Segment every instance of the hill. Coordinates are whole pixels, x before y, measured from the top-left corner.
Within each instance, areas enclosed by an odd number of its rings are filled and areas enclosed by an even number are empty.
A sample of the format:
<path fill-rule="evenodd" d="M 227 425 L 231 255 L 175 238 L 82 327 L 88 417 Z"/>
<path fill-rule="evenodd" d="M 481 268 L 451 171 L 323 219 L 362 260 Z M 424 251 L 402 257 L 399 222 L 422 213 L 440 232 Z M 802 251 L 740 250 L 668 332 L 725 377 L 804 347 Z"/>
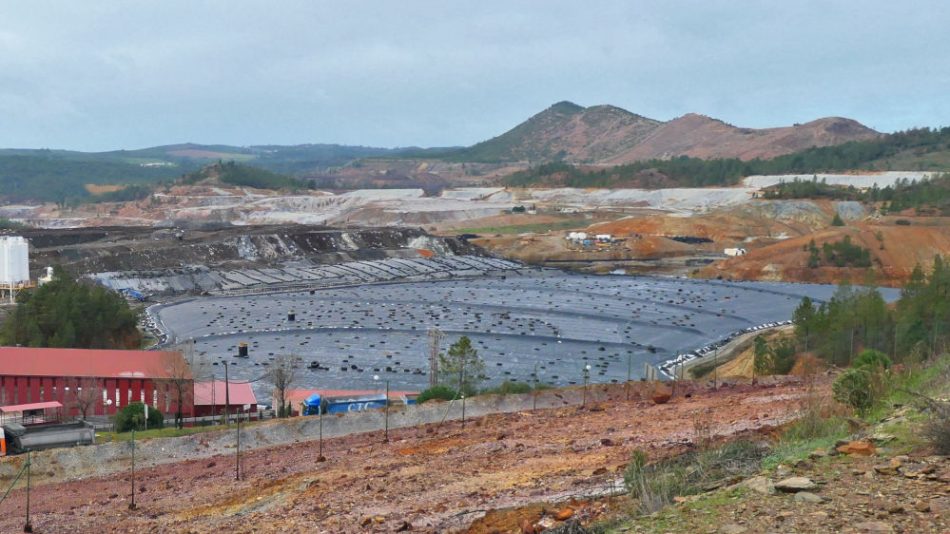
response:
<path fill-rule="evenodd" d="M 691 113 L 660 125 L 638 144 L 603 163 L 620 164 L 646 160 L 685 156 L 707 159 L 737 158 L 741 160 L 766 159 L 815 147 L 832 146 L 851 141 L 876 139 L 881 134 L 853 120 L 839 117 L 825 118 L 795 126 L 760 129 L 740 128 L 706 116 Z"/>
<path fill-rule="evenodd" d="M 227 161 L 208 165 L 197 171 L 183 176 L 178 182 L 184 184 L 196 184 L 200 182 L 217 182 L 230 185 L 263 189 L 292 189 L 309 188 L 309 183 L 291 177 L 251 166 L 237 163 L 233 161 Z"/>
<path fill-rule="evenodd" d="M 497 137 L 451 154 L 450 159 L 458 161 L 492 162 L 507 161 L 523 161 L 534 162 L 560 160 L 591 162 L 604 160 L 629 150 L 660 125 L 659 121 L 647 118 L 613 106 L 604 105 L 585 108 L 570 102 L 564 101 L 555 104 L 505 133 Z"/>
<path fill-rule="evenodd" d="M 559 161 L 613 165 L 683 156 L 707 159 L 741 159 L 770 158 L 815 147 L 832 146 L 846 142 L 876 139 L 881 134 L 851 119 L 832 117 L 792 126 L 761 129 L 740 128 L 706 116 L 691 113 L 668 122 L 657 121 L 614 106 L 602 105 L 586 107 L 565 101 L 555 104 L 499 136 L 464 149 L 446 152 L 442 157 L 457 161 L 487 162 L 520 161 L 535 163 Z"/>

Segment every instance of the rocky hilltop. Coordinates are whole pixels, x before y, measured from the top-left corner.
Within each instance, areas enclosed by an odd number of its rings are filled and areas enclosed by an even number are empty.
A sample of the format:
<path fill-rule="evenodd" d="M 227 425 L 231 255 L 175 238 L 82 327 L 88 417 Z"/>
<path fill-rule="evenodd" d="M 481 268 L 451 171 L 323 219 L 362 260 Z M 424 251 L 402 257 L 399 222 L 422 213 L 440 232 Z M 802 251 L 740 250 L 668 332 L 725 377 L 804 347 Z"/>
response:
<path fill-rule="evenodd" d="M 851 141 L 874 139 L 882 134 L 853 120 L 839 117 L 829 117 L 791 126 L 760 129 L 737 127 L 717 119 L 693 113 L 665 122 L 645 117 L 614 106 L 602 105 L 587 107 L 564 101 L 555 104 L 499 136 L 453 153 L 451 158 L 458 161 L 498 162 L 507 161 L 525 161 L 531 163 L 559 160 L 577 163 L 620 164 L 643 160 L 688 156 L 703 158 L 769 158 L 814 147 L 830 146 Z"/>

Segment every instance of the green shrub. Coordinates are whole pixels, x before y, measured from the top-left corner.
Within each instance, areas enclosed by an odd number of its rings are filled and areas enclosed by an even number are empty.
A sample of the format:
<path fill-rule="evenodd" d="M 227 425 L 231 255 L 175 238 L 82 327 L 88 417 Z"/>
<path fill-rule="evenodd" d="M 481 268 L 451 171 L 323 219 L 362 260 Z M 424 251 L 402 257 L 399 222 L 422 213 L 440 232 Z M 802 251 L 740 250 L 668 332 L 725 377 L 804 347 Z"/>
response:
<path fill-rule="evenodd" d="M 853 367 L 858 368 L 865 368 L 872 372 L 876 372 L 890 368 L 892 361 L 887 355 L 882 352 L 872 349 L 865 349 L 856 357 L 853 363 Z"/>
<path fill-rule="evenodd" d="M 645 514 L 652 513 L 671 503 L 674 497 L 698 494 L 712 487 L 718 486 L 738 476 L 745 476 L 758 471 L 767 450 L 758 444 L 740 440 L 707 450 L 689 452 L 682 455 L 648 464 L 646 454 L 639 450 L 635 450 L 624 474 L 624 484 L 631 496 L 639 500 L 639 511 Z"/>
<path fill-rule="evenodd" d="M 924 436 L 933 446 L 936 453 L 942 455 L 950 455 L 950 406 L 946 403 L 940 403 L 935 405 L 930 418 L 924 428 Z"/>
<path fill-rule="evenodd" d="M 498 387 L 486 389 L 483 393 L 504 395 L 511 394 L 521 394 L 530 393 L 533 389 L 531 385 L 527 383 L 514 381 L 505 380 Z"/>
<path fill-rule="evenodd" d="M 144 422 L 144 403 L 136 402 L 123 407 L 115 416 L 115 428 L 116 432 L 126 432 L 133 429 L 142 431 L 145 427 Z M 162 413 L 153 407 L 150 407 L 148 415 L 148 429 L 155 429 L 162 428 L 164 424 L 164 417 Z"/>
<path fill-rule="evenodd" d="M 457 398 L 458 395 L 457 391 L 447 386 L 441 385 L 436 385 L 421 392 L 417 399 L 417 403 L 421 404 L 429 400 L 435 399 L 448 401 Z"/>
<path fill-rule="evenodd" d="M 834 399 L 853 408 L 861 413 L 866 412 L 874 403 L 874 397 L 872 393 L 871 386 L 872 377 L 870 372 L 864 368 L 854 368 L 844 371 L 835 381 L 832 387 Z"/>
<path fill-rule="evenodd" d="M 841 217 L 840 218 L 840 214 L 836 213 L 832 221 L 832 226 L 844 226 L 845 224 Z"/>

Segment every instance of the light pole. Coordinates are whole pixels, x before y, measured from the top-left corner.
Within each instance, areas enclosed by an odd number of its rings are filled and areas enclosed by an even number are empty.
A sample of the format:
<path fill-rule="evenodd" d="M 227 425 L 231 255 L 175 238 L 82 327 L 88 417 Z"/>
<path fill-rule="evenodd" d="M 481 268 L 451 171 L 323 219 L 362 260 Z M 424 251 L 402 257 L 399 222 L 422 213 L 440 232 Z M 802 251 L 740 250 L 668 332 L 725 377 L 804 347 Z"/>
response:
<path fill-rule="evenodd" d="M 586 364 L 583 370 L 584 388 L 583 397 L 583 401 L 582 406 L 586 408 L 586 404 L 588 391 L 589 375 L 591 368 L 590 364 Z"/>
<path fill-rule="evenodd" d="M 389 381 L 388 378 L 385 382 L 385 388 L 384 411 L 385 415 L 384 438 L 384 443 L 388 443 L 388 424 L 389 402 Z M 373 379 L 377 383 L 380 379 L 379 375 L 374 375 Z"/>

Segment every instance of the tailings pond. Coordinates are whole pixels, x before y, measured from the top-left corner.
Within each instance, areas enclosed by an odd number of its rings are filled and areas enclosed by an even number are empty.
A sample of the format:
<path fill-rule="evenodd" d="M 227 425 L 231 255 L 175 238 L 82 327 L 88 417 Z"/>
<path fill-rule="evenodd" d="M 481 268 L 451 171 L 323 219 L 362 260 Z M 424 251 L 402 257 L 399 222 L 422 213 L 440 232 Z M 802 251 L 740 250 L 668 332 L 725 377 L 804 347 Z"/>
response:
<path fill-rule="evenodd" d="M 269 386 L 260 380 L 278 354 L 298 356 L 297 388 L 375 389 L 373 375 L 389 380 L 393 390 L 422 390 L 428 385 L 427 332 L 432 326 L 444 332 L 443 351 L 463 334 L 469 337 L 486 365 L 489 385 L 506 380 L 532 381 L 536 368 L 540 382 L 555 385 L 583 384 L 583 369 L 589 364 L 591 382 L 625 381 L 629 369 L 634 380 L 644 372 L 644 363 L 657 364 L 757 325 L 788 320 L 803 296 L 826 301 L 835 292 L 835 286 L 752 282 L 728 282 L 669 278 L 579 275 L 554 270 L 527 271 L 453 280 L 372 285 L 236 297 L 204 297 L 154 307 L 149 311 L 169 337 L 169 342 L 194 340 L 196 355 L 206 363 L 207 372 L 222 380 L 224 373 L 223 362 L 228 362 L 230 379 L 254 382 L 260 402 L 270 402 Z M 238 357 L 238 344 L 247 342 L 249 357 Z M 898 296 L 894 290 L 883 290 L 888 301 Z M 290 322 L 288 312 L 296 314 Z"/>

